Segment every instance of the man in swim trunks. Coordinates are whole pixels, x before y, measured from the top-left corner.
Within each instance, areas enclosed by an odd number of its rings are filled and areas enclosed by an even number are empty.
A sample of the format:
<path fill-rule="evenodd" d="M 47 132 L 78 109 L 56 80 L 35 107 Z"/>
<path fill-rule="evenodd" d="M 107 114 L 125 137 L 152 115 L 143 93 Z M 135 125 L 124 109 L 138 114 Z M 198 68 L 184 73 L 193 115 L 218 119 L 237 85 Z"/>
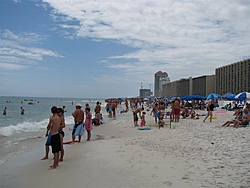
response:
<path fill-rule="evenodd" d="M 77 105 L 76 103 L 76 108 L 75 112 L 72 113 L 72 115 L 74 118 L 75 123 L 72 131 L 72 143 L 76 142 L 75 141 L 75 136 L 78 136 L 78 142 L 82 141 L 81 140 L 81 138 L 83 131 L 83 126 L 84 116 L 84 112 L 85 111 L 81 110 L 82 105 L 78 103 Z"/>
<path fill-rule="evenodd" d="M 63 161 L 64 151 L 63 147 L 63 143 L 64 131 L 62 130 L 65 126 L 65 121 L 63 116 L 62 118 L 62 108 L 58 108 L 57 111 L 58 111 L 58 115 L 61 119 L 61 123 L 58 131 L 60 133 L 61 147 L 61 154 L 60 161 Z M 47 126 L 46 134 L 45 135 L 47 138 L 45 145 L 45 157 L 44 157 L 40 160 L 44 160 L 48 159 L 49 151 L 50 149 L 49 148 L 51 145 L 51 139 L 50 126 L 50 122 Z"/>
<path fill-rule="evenodd" d="M 150 114 L 151 116 L 153 113 L 155 120 L 155 122 L 156 124 L 159 117 L 159 108 L 158 103 L 154 103 L 153 106 L 152 110 Z"/>
<path fill-rule="evenodd" d="M 50 131 L 51 135 L 51 140 L 52 152 L 54 155 L 54 161 L 53 165 L 50 166 L 49 170 L 57 168 L 59 165 L 59 151 L 61 151 L 61 149 L 60 136 L 58 131 L 61 124 L 61 118 L 58 116 L 57 111 L 57 107 L 55 106 L 54 105 L 51 109 L 51 111 L 53 115 L 50 117 L 49 126 Z"/>
<path fill-rule="evenodd" d="M 173 110 L 174 120 L 175 122 L 179 122 L 180 114 L 180 100 L 177 98 L 176 98 L 173 104 Z"/>

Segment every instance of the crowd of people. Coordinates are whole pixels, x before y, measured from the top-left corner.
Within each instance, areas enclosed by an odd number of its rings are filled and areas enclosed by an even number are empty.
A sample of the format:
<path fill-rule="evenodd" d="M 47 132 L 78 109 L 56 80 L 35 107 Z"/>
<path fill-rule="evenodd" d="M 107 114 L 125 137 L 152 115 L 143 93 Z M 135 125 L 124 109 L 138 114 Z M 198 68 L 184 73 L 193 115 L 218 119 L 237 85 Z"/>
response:
<path fill-rule="evenodd" d="M 233 127 L 236 128 L 241 127 L 239 126 L 244 127 L 246 127 L 250 122 L 250 105 L 246 106 L 243 110 L 243 108 L 240 108 L 232 115 L 236 117 L 232 119 L 225 122 L 222 126 L 223 127 L 227 127 L 231 125 L 229 124 L 233 124 Z"/>
<path fill-rule="evenodd" d="M 203 121 L 204 122 L 208 119 L 212 122 L 213 112 L 217 102 L 212 99 L 206 104 L 201 101 L 196 104 L 200 104 L 196 108 L 187 106 L 188 101 L 184 102 L 177 98 L 172 101 L 160 100 L 155 99 L 154 101 L 144 101 L 139 98 L 134 99 L 125 99 L 125 109 L 120 110 L 120 114 L 132 111 L 134 127 L 142 126 L 146 126 L 146 113 L 144 110 L 150 111 L 150 115 L 154 117 L 155 122 L 161 126 L 164 126 L 166 117 L 169 116 L 171 122 L 179 122 L 181 115 L 184 119 L 188 117 L 192 119 L 199 119 L 199 114 L 194 111 L 198 109 L 206 109 L 207 113 Z M 45 156 L 42 160 L 48 159 L 49 147 L 50 145 L 52 148 L 52 152 L 54 155 L 54 160 L 53 165 L 51 165 L 49 169 L 54 169 L 58 167 L 60 161 L 63 161 L 64 154 L 63 143 L 64 131 L 62 129 L 66 127 L 64 118 L 65 106 L 62 108 L 58 108 L 54 105 L 51 109 L 52 115 L 50 118 L 47 128 L 46 134 L 47 140 L 45 144 Z M 76 108 L 72 115 L 74 119 L 74 124 L 72 128 L 72 143 L 77 142 L 81 142 L 81 140 L 84 129 L 87 131 L 87 137 L 86 141 L 91 141 L 91 131 L 93 130 L 93 126 L 98 126 L 105 123 L 104 119 L 101 113 L 101 106 L 100 102 L 97 102 L 94 111 L 95 113 L 93 118 L 89 104 L 86 104 L 84 110 L 81 109 L 82 105 L 79 103 L 75 105 Z M 241 108 L 234 113 L 235 118 L 226 122 L 221 126 L 227 127 L 231 124 L 233 124 L 235 128 L 248 125 L 250 121 L 250 106 L 246 106 L 245 109 Z M 116 117 L 117 109 L 118 105 L 121 105 L 122 101 L 117 99 L 107 100 L 106 111 L 109 117 Z M 165 112 L 169 105 L 170 105 L 170 112 Z"/>
<path fill-rule="evenodd" d="M 47 127 L 45 135 L 47 138 L 45 145 L 45 155 L 42 160 L 48 159 L 49 151 L 49 147 L 51 146 L 54 157 L 54 163 L 50 166 L 49 170 L 57 168 L 59 166 L 59 162 L 63 161 L 64 157 L 63 139 L 65 135 L 63 129 L 66 126 L 64 116 L 64 112 L 66 112 L 65 107 L 61 108 L 58 108 L 54 105 L 51 109 L 52 116 L 50 118 Z M 89 104 L 85 104 L 85 111 L 81 110 L 82 106 L 79 102 L 75 106 L 76 108 L 72 115 L 74 119 L 74 124 L 72 128 L 72 140 L 70 143 L 80 142 L 83 134 L 84 128 L 87 132 L 87 137 L 86 141 L 91 141 L 91 132 L 94 126 L 98 126 L 101 124 L 105 123 L 104 118 L 101 113 L 101 106 L 100 102 L 97 102 L 94 111 L 95 111 L 95 115 L 93 118 Z M 76 136 L 78 138 L 76 141 Z"/>

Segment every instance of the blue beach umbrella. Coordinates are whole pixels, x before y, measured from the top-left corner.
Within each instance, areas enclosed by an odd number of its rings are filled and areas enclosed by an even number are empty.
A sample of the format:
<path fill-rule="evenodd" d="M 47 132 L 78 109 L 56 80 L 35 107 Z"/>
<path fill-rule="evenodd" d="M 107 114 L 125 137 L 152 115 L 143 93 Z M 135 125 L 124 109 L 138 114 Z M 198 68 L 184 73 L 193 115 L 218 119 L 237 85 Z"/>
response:
<path fill-rule="evenodd" d="M 231 100 L 238 100 L 236 99 L 235 98 L 236 95 L 234 94 L 232 94 L 228 96 L 227 95 L 226 99 Z"/>
<path fill-rule="evenodd" d="M 177 97 L 174 96 L 169 96 L 168 99 L 173 99 Z"/>
<path fill-rule="evenodd" d="M 221 98 L 221 96 L 217 94 L 213 93 L 212 93 L 208 95 L 206 99 L 208 100 L 213 99 L 217 99 Z"/>
<path fill-rule="evenodd" d="M 248 92 L 242 92 L 238 94 L 234 97 L 237 99 L 242 100 L 250 99 L 250 93 Z"/>
<path fill-rule="evenodd" d="M 226 98 L 232 95 L 232 93 L 227 93 L 221 96 L 222 98 Z"/>
<path fill-rule="evenodd" d="M 182 100 L 191 100 L 192 98 L 192 96 L 185 96 L 180 98 Z"/>
<path fill-rule="evenodd" d="M 201 95 L 192 95 L 193 99 L 204 99 L 207 98 Z"/>

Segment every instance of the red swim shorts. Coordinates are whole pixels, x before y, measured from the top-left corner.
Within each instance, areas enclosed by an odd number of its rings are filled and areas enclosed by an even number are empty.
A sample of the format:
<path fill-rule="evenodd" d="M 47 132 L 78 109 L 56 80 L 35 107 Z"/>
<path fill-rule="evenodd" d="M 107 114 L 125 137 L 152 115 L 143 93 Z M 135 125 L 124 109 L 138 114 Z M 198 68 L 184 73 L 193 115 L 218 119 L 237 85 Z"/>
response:
<path fill-rule="evenodd" d="M 177 115 L 181 114 L 180 113 L 180 109 L 179 108 L 175 108 L 174 110 L 174 114 Z"/>

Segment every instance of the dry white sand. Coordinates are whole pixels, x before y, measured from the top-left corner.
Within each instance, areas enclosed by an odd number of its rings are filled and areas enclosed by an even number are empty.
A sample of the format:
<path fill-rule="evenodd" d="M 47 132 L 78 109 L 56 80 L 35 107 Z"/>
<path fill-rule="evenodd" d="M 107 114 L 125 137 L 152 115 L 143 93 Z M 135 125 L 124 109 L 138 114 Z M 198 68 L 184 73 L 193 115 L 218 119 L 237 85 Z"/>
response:
<path fill-rule="evenodd" d="M 65 159 L 56 170 L 47 170 L 53 161 L 50 159 L 45 161 L 37 160 L 30 165 L 23 167 L 17 178 L 18 180 L 16 187 L 40 188 L 49 187 L 66 187 L 107 188 L 115 188 L 119 187 L 123 188 L 168 187 L 178 188 L 209 187 L 223 187 L 227 188 L 232 187 L 250 187 L 250 127 L 237 129 L 230 127 L 225 128 L 220 126 L 226 121 L 233 118 L 233 112 L 226 112 L 226 114 L 216 114 L 217 118 L 210 123 L 208 119 L 204 124 L 201 116 L 199 120 L 185 119 L 180 119 L 180 123 L 171 123 L 177 127 L 171 130 L 168 125 L 160 129 L 155 125 L 153 117 L 149 116 L 147 111 L 146 121 L 148 125 L 151 125 L 151 130 L 139 130 L 133 127 L 132 112 L 119 115 L 115 121 L 115 119 L 106 124 L 94 128 L 93 133 L 102 136 L 113 136 L 112 138 L 106 139 L 99 139 L 75 144 L 67 148 L 65 154 Z M 207 113 L 204 111 L 197 111 L 201 114 Z M 131 117 L 128 121 L 125 117 Z M 42 151 L 45 149 L 41 146 Z"/>

